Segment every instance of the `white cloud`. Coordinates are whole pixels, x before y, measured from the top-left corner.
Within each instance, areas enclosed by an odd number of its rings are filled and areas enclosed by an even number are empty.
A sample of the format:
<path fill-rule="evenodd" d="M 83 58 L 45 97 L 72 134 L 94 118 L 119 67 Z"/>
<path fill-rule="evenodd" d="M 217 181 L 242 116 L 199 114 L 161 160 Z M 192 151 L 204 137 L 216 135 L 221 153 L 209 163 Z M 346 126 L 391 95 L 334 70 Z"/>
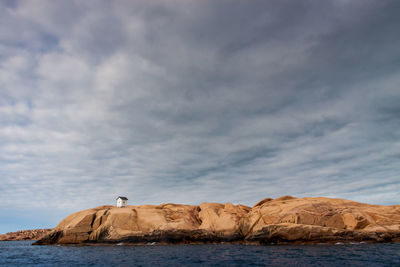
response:
<path fill-rule="evenodd" d="M 361 16 L 355 16 L 361 2 L 357 2 L 339 14 L 316 3 L 309 5 L 299 2 L 295 10 L 307 10 L 304 15 L 294 14 L 291 6 L 279 1 L 265 4 L 250 3 L 228 6 L 212 2 L 157 2 L 129 1 L 118 4 L 107 1 L 96 1 L 95 5 L 80 1 L 23 1 L 1 10 L 1 21 L 5 26 L 0 31 L 0 210 L 12 205 L 17 209 L 52 210 L 59 214 L 103 204 L 111 204 L 116 194 L 125 194 L 135 203 L 226 201 L 239 202 L 250 205 L 265 197 L 282 195 L 343 197 L 361 201 L 392 204 L 400 189 L 398 159 L 400 129 L 398 123 L 398 67 L 391 58 L 399 58 L 399 42 L 390 31 L 364 30 L 369 25 L 381 25 L 389 29 L 398 22 L 397 14 L 388 13 L 385 5 L 363 7 Z M 378 18 L 374 14 L 384 10 L 389 19 Z M 344 8 L 332 3 L 329 8 Z M 374 36 L 382 42 L 374 44 Z"/>

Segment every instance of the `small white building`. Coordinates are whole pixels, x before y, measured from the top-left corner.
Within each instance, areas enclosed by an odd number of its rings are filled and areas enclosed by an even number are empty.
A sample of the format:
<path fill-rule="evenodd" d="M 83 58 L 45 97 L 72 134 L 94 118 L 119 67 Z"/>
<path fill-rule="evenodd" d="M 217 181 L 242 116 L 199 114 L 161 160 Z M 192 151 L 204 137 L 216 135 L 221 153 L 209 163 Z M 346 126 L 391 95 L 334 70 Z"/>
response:
<path fill-rule="evenodd" d="M 119 196 L 116 200 L 117 200 L 117 207 L 122 208 L 122 207 L 126 207 L 128 198 L 127 198 L 123 196 Z"/>

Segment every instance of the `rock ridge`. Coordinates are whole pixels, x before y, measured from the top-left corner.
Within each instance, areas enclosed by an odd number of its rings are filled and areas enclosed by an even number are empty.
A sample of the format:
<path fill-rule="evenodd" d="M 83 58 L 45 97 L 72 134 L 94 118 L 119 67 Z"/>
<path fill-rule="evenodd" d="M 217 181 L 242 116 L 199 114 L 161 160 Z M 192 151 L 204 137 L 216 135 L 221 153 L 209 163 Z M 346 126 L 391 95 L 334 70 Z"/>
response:
<path fill-rule="evenodd" d="M 156 242 L 161 244 L 182 243 L 206 243 L 233 242 L 259 244 L 280 243 L 309 243 L 332 242 L 381 242 L 400 241 L 400 205 L 387 206 L 366 204 L 348 200 L 319 197 L 311 198 L 297 198 L 289 196 L 285 196 L 275 199 L 267 198 L 259 202 L 251 208 L 242 204 L 235 205 L 228 203 L 203 203 L 198 206 L 194 205 L 172 204 L 129 206 L 122 208 L 111 206 L 103 206 L 74 213 L 68 216 L 59 223 L 56 228 L 35 243 L 36 245 L 53 244 L 85 244 L 108 243 L 144 244 Z"/>

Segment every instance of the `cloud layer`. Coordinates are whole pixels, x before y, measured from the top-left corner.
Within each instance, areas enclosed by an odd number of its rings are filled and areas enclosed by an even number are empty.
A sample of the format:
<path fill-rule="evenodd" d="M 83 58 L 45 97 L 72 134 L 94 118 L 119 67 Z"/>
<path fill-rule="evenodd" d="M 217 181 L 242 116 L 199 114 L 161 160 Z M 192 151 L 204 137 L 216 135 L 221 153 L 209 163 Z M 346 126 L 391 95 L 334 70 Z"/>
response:
<path fill-rule="evenodd" d="M 400 3 L 396 1 L 266 1 L 52 1 L 3 1 L 0 10 L 0 99 L 0 210 L 35 210 L 39 213 L 67 214 L 72 211 L 112 203 L 117 195 L 126 195 L 132 204 L 174 202 L 197 204 L 204 201 L 233 202 L 251 205 L 265 197 L 277 197 L 282 195 L 339 197 L 380 204 L 400 203 L 400 49 Z"/>

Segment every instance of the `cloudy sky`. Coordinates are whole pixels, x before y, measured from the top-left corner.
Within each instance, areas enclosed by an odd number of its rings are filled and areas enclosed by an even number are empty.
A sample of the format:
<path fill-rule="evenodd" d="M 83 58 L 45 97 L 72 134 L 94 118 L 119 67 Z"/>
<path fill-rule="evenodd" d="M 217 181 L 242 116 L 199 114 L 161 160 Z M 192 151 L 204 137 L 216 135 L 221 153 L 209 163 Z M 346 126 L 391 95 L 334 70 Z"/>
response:
<path fill-rule="evenodd" d="M 266 197 L 278 197 L 284 195 L 337 197 L 378 204 L 400 204 L 400 1 L 341 0 L 329 1 L 216 1 L 212 0 L 124 1 L 12 1 L 2 0 L 0 8 L 0 233 L 29 228 L 51 227 L 71 212 L 104 204 L 113 204 L 116 196 L 126 195 L 130 204 L 229 202 L 250 205 Z"/>

